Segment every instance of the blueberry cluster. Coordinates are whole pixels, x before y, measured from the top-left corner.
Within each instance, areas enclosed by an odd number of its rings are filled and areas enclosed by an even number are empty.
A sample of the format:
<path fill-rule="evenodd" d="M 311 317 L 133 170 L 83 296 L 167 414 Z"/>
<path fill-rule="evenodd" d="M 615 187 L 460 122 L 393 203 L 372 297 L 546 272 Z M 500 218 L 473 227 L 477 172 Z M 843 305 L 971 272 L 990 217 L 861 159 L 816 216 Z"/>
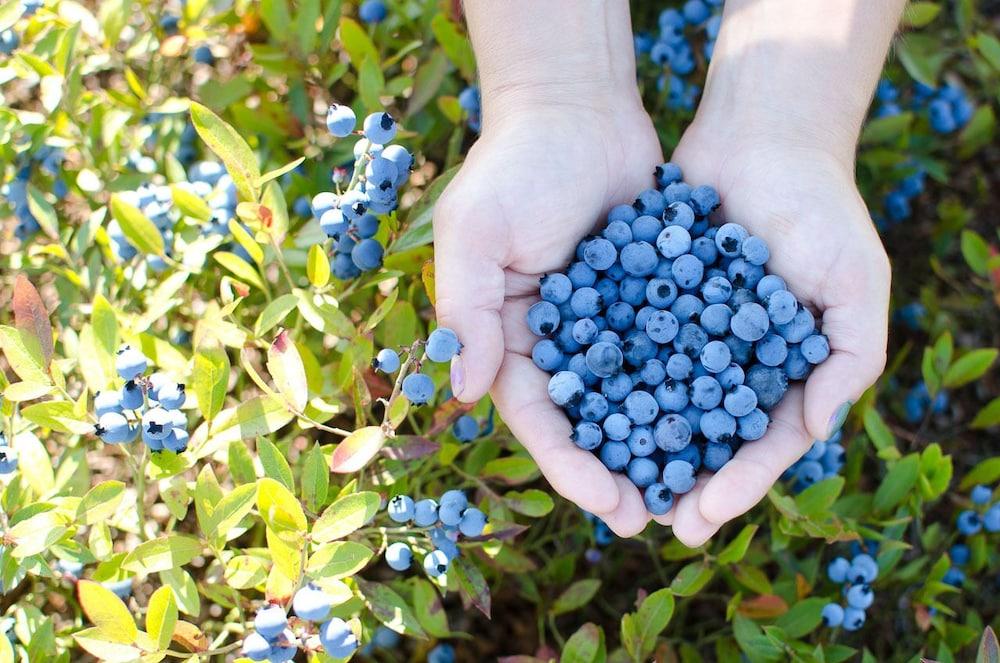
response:
<path fill-rule="evenodd" d="M 602 519 L 591 513 L 584 511 L 584 518 L 593 525 L 593 535 L 595 544 L 600 547 L 604 547 L 611 544 L 615 538 L 614 534 Z"/>
<path fill-rule="evenodd" d="M 983 531 L 990 533 L 1000 532 L 1000 499 L 994 500 L 993 490 L 986 485 L 977 485 L 971 490 L 970 498 L 973 508 L 964 510 L 957 515 L 956 528 L 961 535 L 968 537 L 976 535 Z M 967 544 L 957 543 L 950 548 L 949 555 L 953 565 L 942 578 L 943 582 L 959 587 L 964 583 L 966 578 L 965 573 L 962 569 L 969 561 L 971 557 L 971 551 Z"/>
<path fill-rule="evenodd" d="M 360 6 L 358 10 L 358 15 L 361 21 L 370 24 L 376 24 L 381 22 L 386 19 L 388 12 L 386 5 L 383 0 L 365 0 Z"/>
<path fill-rule="evenodd" d="M 962 88 L 948 82 L 937 89 L 915 81 L 910 98 L 909 109 L 919 113 L 926 113 L 931 129 L 940 134 L 948 134 L 964 127 L 971 119 L 975 111 L 975 107 Z M 878 106 L 875 112 L 875 117 L 888 117 L 898 115 L 902 112 L 900 92 L 888 79 L 881 79 L 876 91 L 876 99 Z"/>
<path fill-rule="evenodd" d="M 311 634 L 309 630 L 312 623 L 319 623 L 318 638 L 328 656 L 337 659 L 346 658 L 358 649 L 358 640 L 348 624 L 342 619 L 336 617 L 328 619 L 333 603 L 332 599 L 317 585 L 310 583 L 300 588 L 293 597 L 292 606 L 296 616 L 305 623 L 298 634 L 290 628 L 287 614 L 279 604 L 267 604 L 257 611 L 254 622 L 255 631 L 245 636 L 241 653 L 253 661 L 268 661 L 272 663 L 282 663 L 293 660 L 298 650 Z"/>
<path fill-rule="evenodd" d="M 63 149 L 43 144 L 40 148 L 21 155 L 13 180 L 0 187 L 0 194 L 11 208 L 14 216 L 18 223 L 14 230 L 15 237 L 23 241 L 40 230 L 40 225 L 30 209 L 28 201 L 28 185 L 36 165 L 41 172 L 53 179 L 51 190 L 57 198 L 61 199 L 67 194 L 67 186 L 59 176 L 64 156 Z"/>
<path fill-rule="evenodd" d="M 711 60 L 716 38 L 721 26 L 723 0 L 687 0 L 681 9 L 669 8 L 662 11 L 658 17 L 659 35 L 655 37 L 647 33 L 641 33 L 635 36 L 636 55 L 647 55 L 654 64 L 669 70 L 669 75 L 665 72 L 657 79 L 657 88 L 660 92 L 667 91 L 667 106 L 672 109 L 692 110 L 701 91 L 699 86 L 684 79 L 696 70 L 695 50 L 690 38 L 701 29 L 705 32 L 702 53 L 706 61 Z"/>
<path fill-rule="evenodd" d="M 929 410 L 935 414 L 942 414 L 947 410 L 950 404 L 950 399 L 947 391 L 941 389 L 932 400 L 925 382 L 921 380 L 907 392 L 904 401 L 904 413 L 906 420 L 910 423 L 918 423 L 923 420 Z"/>
<path fill-rule="evenodd" d="M 880 230 L 884 230 L 909 218 L 912 214 L 912 206 L 911 201 L 922 193 L 925 187 L 926 172 L 923 168 L 910 164 L 906 167 L 913 172 L 904 177 L 883 199 L 884 218 L 876 218 L 876 225 Z"/>
<path fill-rule="evenodd" d="M 855 549 L 852 560 L 842 557 L 837 557 L 830 562 L 827 568 L 827 575 L 831 581 L 842 586 L 842 592 L 846 605 L 834 602 L 829 603 L 822 609 L 822 617 L 825 625 L 829 627 L 842 627 L 848 631 L 856 631 L 862 627 L 866 620 L 866 611 L 874 602 L 874 592 L 870 584 L 877 578 L 879 569 L 877 563 L 872 555 Z"/>
<path fill-rule="evenodd" d="M 689 187 L 677 166 L 669 162 L 656 168 L 658 187 L 643 191 L 633 204 L 613 207 L 601 236 L 584 237 L 567 272 L 547 275 L 540 281 L 541 300 L 527 311 L 528 328 L 542 338 L 531 353 L 535 365 L 552 374 L 547 388 L 551 400 L 566 411 L 573 425 L 572 439 L 582 449 L 593 451 L 610 470 L 624 472 L 644 492 L 647 508 L 656 515 L 670 511 L 675 495 L 691 491 L 699 468 L 714 472 L 726 464 L 743 442 L 761 439 L 769 425 L 768 413 L 783 397 L 790 380 L 802 380 L 831 352 L 826 337 L 819 333 L 812 313 L 798 302 L 781 277 L 764 272 L 769 253 L 766 243 L 736 223 L 710 226 L 709 215 L 721 204 L 717 192 L 709 186 Z"/>
<path fill-rule="evenodd" d="M 474 84 L 463 89 L 458 96 L 458 102 L 461 109 L 465 112 L 466 116 L 467 125 L 473 132 L 478 133 L 481 131 L 481 97 L 479 87 Z"/>
<path fill-rule="evenodd" d="M 336 278 L 344 280 L 359 276 L 363 272 L 378 269 L 383 263 L 384 248 L 375 237 L 379 229 L 379 216 L 393 212 L 398 206 L 397 191 L 408 179 L 413 160 L 409 152 L 400 145 L 386 145 L 397 136 L 397 122 L 388 112 L 376 112 L 364 119 L 362 137 L 354 146 L 354 175 L 344 191 L 340 189 L 341 180 L 336 171 L 334 177 L 337 191 L 318 193 L 311 201 L 312 212 L 326 235 L 334 240 L 334 255 L 331 261 L 331 269 Z M 327 111 L 326 126 L 333 136 L 343 138 L 353 133 L 356 125 L 356 115 L 348 105 L 332 104 Z"/>
<path fill-rule="evenodd" d="M 102 391 L 95 394 L 94 407 L 98 421 L 93 432 L 105 442 L 111 444 L 121 444 L 133 442 L 140 434 L 144 443 L 154 452 L 166 450 L 180 453 L 186 450 L 189 438 L 187 416 L 180 410 L 186 399 L 185 385 L 171 381 L 165 374 L 155 373 L 147 377 L 148 359 L 138 350 L 124 344 L 117 352 L 116 369 L 124 384 L 118 389 Z"/>
<path fill-rule="evenodd" d="M 845 462 L 845 450 L 841 443 L 842 437 L 842 432 L 838 431 L 825 441 L 816 440 L 807 452 L 784 473 L 782 479 L 789 481 L 793 481 L 792 490 L 797 493 L 820 481 L 837 475 Z"/>
<path fill-rule="evenodd" d="M 443 327 L 438 327 L 429 336 L 425 345 L 424 357 L 435 363 L 450 362 L 460 351 L 462 346 L 453 330 Z M 421 405 L 427 403 L 434 397 L 435 387 L 433 380 L 428 374 L 419 371 L 419 362 L 416 362 L 416 371 L 408 374 L 403 378 L 401 389 L 404 396 L 414 405 Z M 371 367 L 386 374 L 397 373 L 402 365 L 399 353 L 389 348 L 385 348 L 380 351 L 373 360 Z M 463 422 L 463 433 L 471 433 L 471 425 Z M 472 421 L 478 432 L 478 422 Z"/>
<path fill-rule="evenodd" d="M 426 533 L 430 545 L 421 565 L 428 576 L 436 578 L 446 573 L 452 560 L 459 556 L 460 551 L 457 545 L 460 536 L 477 537 L 482 535 L 487 522 L 487 516 L 479 509 L 470 505 L 463 490 L 447 490 L 438 501 L 428 498 L 417 501 L 406 495 L 397 495 L 388 501 L 387 513 L 394 522 L 428 529 Z M 410 568 L 413 560 L 413 551 L 407 543 L 400 541 L 388 545 L 385 552 L 386 563 L 395 571 L 404 571 Z"/>
<path fill-rule="evenodd" d="M 8 445 L 6 437 L 4 433 L 0 430 L 0 475 L 8 475 L 16 471 L 18 467 L 18 455 L 16 449 Z"/>

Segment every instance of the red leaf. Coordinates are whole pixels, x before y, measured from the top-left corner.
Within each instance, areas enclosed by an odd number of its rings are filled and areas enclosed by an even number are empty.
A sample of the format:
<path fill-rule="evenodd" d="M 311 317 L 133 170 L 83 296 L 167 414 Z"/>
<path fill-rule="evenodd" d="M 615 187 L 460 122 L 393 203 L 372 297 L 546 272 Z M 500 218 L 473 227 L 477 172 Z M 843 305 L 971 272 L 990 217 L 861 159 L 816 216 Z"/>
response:
<path fill-rule="evenodd" d="M 338 473 L 352 473 L 360 470 L 368 463 L 383 446 L 386 438 L 384 433 L 379 426 L 369 426 L 355 431 L 336 447 L 331 458 L 331 471 Z"/>
<path fill-rule="evenodd" d="M 491 618 L 491 597 L 489 587 L 481 571 L 471 562 L 459 556 L 451 564 L 451 569 L 456 577 L 462 597 L 483 613 L 487 618 Z"/>
<path fill-rule="evenodd" d="M 15 282 L 12 306 L 15 320 L 15 326 L 24 333 L 37 338 L 41 348 L 46 368 L 51 360 L 53 349 L 52 329 L 47 312 L 38 292 L 34 286 L 24 274 L 19 274 Z"/>
<path fill-rule="evenodd" d="M 773 595 L 763 595 L 745 600 L 741 603 L 738 610 L 740 614 L 754 619 L 767 618 L 773 618 L 785 614 L 788 610 L 788 606 L 784 599 L 779 596 Z"/>

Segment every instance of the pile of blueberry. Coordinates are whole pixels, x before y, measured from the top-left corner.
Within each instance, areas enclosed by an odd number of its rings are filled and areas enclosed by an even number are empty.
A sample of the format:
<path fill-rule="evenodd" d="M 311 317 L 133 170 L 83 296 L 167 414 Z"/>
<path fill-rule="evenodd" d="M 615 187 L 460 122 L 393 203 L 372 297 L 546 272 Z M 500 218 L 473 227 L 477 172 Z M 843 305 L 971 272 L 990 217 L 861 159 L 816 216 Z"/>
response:
<path fill-rule="evenodd" d="M 336 191 L 318 193 L 312 200 L 312 212 L 326 235 L 334 240 L 334 255 L 331 261 L 332 272 L 338 279 L 345 280 L 382 267 L 384 248 L 375 237 L 379 229 L 379 216 L 393 212 L 398 206 L 397 191 L 408 179 L 413 160 L 409 152 L 400 145 L 387 145 L 397 134 L 397 122 L 388 112 L 376 112 L 364 119 L 362 137 L 354 146 L 354 175 L 344 191 L 340 186 L 339 178 L 335 172 Z M 341 139 L 355 132 L 356 118 L 354 111 L 347 105 L 332 104 L 327 111 L 326 125 L 332 135 Z"/>
<path fill-rule="evenodd" d="M 16 471 L 18 467 L 18 455 L 16 449 L 8 445 L 6 437 L 4 433 L 0 430 L 0 475 L 7 475 Z"/>
<path fill-rule="evenodd" d="M 837 475 L 845 462 L 845 450 L 841 443 L 842 431 L 837 431 L 828 439 L 824 441 L 816 440 L 807 452 L 784 473 L 782 478 L 787 481 L 793 481 L 792 490 L 797 493 L 820 481 Z"/>
<path fill-rule="evenodd" d="M 23 241 L 40 230 L 40 225 L 30 209 L 28 201 L 28 185 L 36 164 L 42 173 L 52 178 L 51 190 L 58 199 L 62 199 L 68 191 L 65 181 L 59 177 L 65 152 L 60 148 L 42 144 L 39 148 L 31 150 L 20 155 L 14 178 L 0 188 L 0 194 L 10 207 L 18 224 L 15 228 L 14 236 Z"/>
<path fill-rule="evenodd" d="M 481 97 L 479 87 L 474 84 L 463 89 L 458 96 L 458 102 L 461 109 L 465 112 L 466 116 L 467 125 L 473 132 L 478 133 L 481 131 Z"/>
<path fill-rule="evenodd" d="M 1000 499 L 994 500 L 993 490 L 984 485 L 977 485 L 971 491 L 970 498 L 974 508 L 961 511 L 957 517 L 956 528 L 960 534 L 967 537 L 973 536 L 983 531 L 990 533 L 1000 532 Z M 967 544 L 957 543 L 950 548 L 950 558 L 953 565 L 946 573 L 942 581 L 957 587 L 962 585 L 965 581 L 965 573 L 960 567 L 967 565 L 971 557 L 971 551 Z"/>
<path fill-rule="evenodd" d="M 451 563 L 460 553 L 457 543 L 461 536 L 477 537 L 482 535 L 487 522 L 487 516 L 479 509 L 470 505 L 463 490 L 447 490 L 438 501 L 428 498 L 417 501 L 406 495 L 395 495 L 387 504 L 387 514 L 395 522 L 420 528 L 429 528 L 425 531 L 429 545 L 421 565 L 429 577 L 436 578 L 446 573 Z M 387 546 L 385 553 L 386 562 L 392 569 L 400 572 L 409 569 L 413 560 L 413 549 L 406 542 L 398 541 Z"/>
<path fill-rule="evenodd" d="M 118 389 L 101 391 L 94 395 L 94 408 L 98 421 L 93 432 L 105 442 L 111 444 L 121 444 L 133 442 L 140 434 L 144 443 L 154 452 L 166 450 L 179 453 L 186 450 L 189 438 L 187 416 L 180 410 L 186 399 L 185 386 L 170 380 L 165 374 L 155 373 L 147 377 L 148 359 L 138 350 L 124 344 L 117 352 L 116 369 L 124 384 Z"/>
<path fill-rule="evenodd" d="M 333 600 L 317 585 L 310 583 L 300 588 L 293 597 L 292 606 L 296 616 L 304 623 L 297 624 L 298 634 L 291 628 L 284 608 L 276 603 L 267 604 L 257 611 L 254 622 L 255 632 L 248 634 L 243 641 L 242 655 L 254 661 L 267 661 L 274 663 L 292 661 L 301 645 L 315 651 L 314 641 L 318 640 L 329 657 L 339 659 L 348 657 L 359 647 L 357 637 L 345 620 L 336 617 L 327 619 L 333 606 Z M 319 624 L 317 633 L 313 634 L 310 627 L 314 622 Z"/>
<path fill-rule="evenodd" d="M 697 470 L 719 471 L 743 443 L 763 438 L 769 422 L 768 414 L 782 399 L 791 380 L 805 380 L 813 367 L 826 359 L 830 351 L 826 337 L 818 332 L 813 314 L 798 302 L 781 277 L 764 272 L 769 253 L 765 242 L 734 222 L 710 226 L 709 215 L 721 204 L 717 192 L 709 186 L 691 187 L 683 182 L 680 168 L 670 162 L 655 169 L 659 188 L 645 189 L 633 203 L 612 208 L 601 236 L 584 237 L 567 272 L 545 275 L 540 284 L 541 301 L 529 308 L 526 322 L 533 333 L 544 338 L 533 347 L 533 363 L 551 374 L 547 390 L 553 402 L 565 410 L 573 425 L 572 439 L 582 449 L 593 451 L 610 470 L 625 473 L 645 494 L 646 506 L 653 515 L 669 512 L 676 496 L 694 488 Z"/>
<path fill-rule="evenodd" d="M 866 620 L 866 611 L 874 602 L 874 594 L 871 584 L 877 578 L 879 569 L 873 556 L 856 547 L 851 561 L 844 557 L 838 557 L 832 560 L 826 569 L 829 580 L 842 586 L 842 593 L 846 602 L 846 606 L 833 602 L 827 604 L 822 611 L 822 617 L 825 625 L 833 628 L 842 626 L 846 631 L 856 631 L 862 627 Z"/>
<path fill-rule="evenodd" d="M 647 33 L 641 33 L 635 36 L 635 47 L 637 55 L 647 55 L 654 64 L 669 70 L 669 75 L 665 72 L 657 79 L 657 88 L 660 92 L 667 91 L 667 106 L 672 109 L 692 110 L 701 91 L 699 86 L 684 79 L 696 70 L 695 49 L 690 40 L 695 33 L 703 29 L 705 33 L 702 52 L 706 62 L 711 60 L 716 38 L 721 26 L 723 0 L 687 0 L 681 9 L 669 8 L 662 11 L 658 17 L 659 34 L 655 37 Z"/>
<path fill-rule="evenodd" d="M 453 330 L 443 327 L 439 327 L 430 334 L 424 347 L 424 357 L 435 363 L 450 362 L 461 350 L 461 343 Z M 421 362 L 417 361 L 412 364 L 413 371 L 403 378 L 401 389 L 404 396 L 414 405 L 421 405 L 431 401 L 435 392 L 435 385 L 432 378 L 419 370 Z M 373 360 L 371 367 L 388 375 L 399 371 L 402 364 L 399 353 L 389 348 L 385 348 L 380 351 Z M 471 433 L 471 426 L 463 423 L 463 428 L 467 428 Z M 478 423 L 472 420 L 476 427 L 478 434 Z"/>
<path fill-rule="evenodd" d="M 925 113 L 932 130 L 940 134 L 949 134 L 964 127 L 971 119 L 975 112 L 975 107 L 962 88 L 948 82 L 937 89 L 915 81 L 910 97 L 909 109 L 919 113 Z M 902 112 L 900 92 L 888 79 L 881 79 L 876 91 L 876 100 L 878 104 L 875 113 L 875 117 L 888 117 L 898 115 Z"/>

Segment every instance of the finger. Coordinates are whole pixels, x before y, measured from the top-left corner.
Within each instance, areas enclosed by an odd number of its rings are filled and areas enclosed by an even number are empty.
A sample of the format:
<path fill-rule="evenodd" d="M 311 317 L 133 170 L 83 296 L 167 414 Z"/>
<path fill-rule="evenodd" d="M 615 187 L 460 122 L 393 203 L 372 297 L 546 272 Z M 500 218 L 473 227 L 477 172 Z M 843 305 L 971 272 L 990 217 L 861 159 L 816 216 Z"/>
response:
<path fill-rule="evenodd" d="M 509 299 L 504 303 L 501 315 L 504 340 L 507 350 L 513 352 L 527 356 L 531 356 L 533 346 L 542 339 L 530 331 L 526 323 L 528 309 L 539 300 L 535 297 L 525 297 L 514 299 Z"/>
<path fill-rule="evenodd" d="M 475 222 L 477 217 L 463 212 L 461 207 L 446 203 L 439 205 L 434 217 L 436 310 L 438 323 L 455 331 L 463 345 L 460 355 L 452 360 L 451 387 L 456 398 L 465 402 L 475 402 L 484 396 L 492 383 L 503 359 L 504 342 L 501 328 L 500 313 L 504 298 L 505 280 L 502 264 L 503 240 L 487 225 Z"/>
<path fill-rule="evenodd" d="M 612 513 L 618 506 L 620 499 L 618 486 L 612 475 L 596 456 L 575 446 L 570 438 L 571 427 L 564 413 L 549 399 L 547 391 L 548 377 L 526 357 L 513 353 L 506 353 L 492 390 L 492 397 L 502 417 L 510 430 L 529 452 L 555 491 L 587 511 L 597 514 Z"/>
<path fill-rule="evenodd" d="M 611 513 L 597 514 L 616 535 L 622 538 L 630 538 L 642 532 L 645 528 L 650 519 L 650 515 L 646 510 L 644 502 L 638 488 L 625 476 L 614 472 L 613 477 L 617 485 L 620 497 L 617 507 Z"/>
<path fill-rule="evenodd" d="M 659 515 L 653 515 L 652 520 L 663 526 L 671 526 L 674 521 L 674 516 L 677 508 L 670 508 L 672 509 L 665 514 Z"/>
<path fill-rule="evenodd" d="M 826 307 L 823 312 L 822 331 L 829 340 L 831 354 L 807 379 L 805 389 L 805 420 L 807 429 L 815 439 L 826 440 L 843 425 L 850 407 L 878 378 L 885 366 L 888 323 L 889 287 L 888 270 L 875 265 L 860 273 L 855 287 L 842 291 L 844 299 Z"/>
<path fill-rule="evenodd" d="M 814 440 L 803 427 L 803 391 L 801 387 L 795 387 L 788 392 L 779 406 L 772 413 L 772 420 L 764 437 L 756 441 L 744 443 L 732 459 L 710 478 L 704 489 L 698 502 L 698 510 L 705 520 L 720 526 L 726 522 L 746 512 L 764 497 L 785 470 L 803 455 Z"/>
<path fill-rule="evenodd" d="M 694 488 L 690 492 L 680 496 L 673 510 L 675 514 L 672 527 L 673 535 L 686 546 L 690 548 L 697 548 L 702 545 L 718 531 L 720 524 L 711 522 L 704 517 L 698 508 L 703 493 L 710 480 L 703 475 L 699 477 Z"/>

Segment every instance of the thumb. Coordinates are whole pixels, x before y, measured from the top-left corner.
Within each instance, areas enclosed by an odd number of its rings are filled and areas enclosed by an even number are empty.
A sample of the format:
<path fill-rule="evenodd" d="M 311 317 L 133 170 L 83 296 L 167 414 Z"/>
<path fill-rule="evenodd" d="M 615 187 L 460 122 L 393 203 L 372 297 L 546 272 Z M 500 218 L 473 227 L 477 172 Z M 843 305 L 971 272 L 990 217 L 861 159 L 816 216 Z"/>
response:
<path fill-rule="evenodd" d="M 871 384 L 877 380 L 885 367 L 888 323 L 888 275 L 883 279 L 874 275 L 859 280 L 857 288 L 844 301 L 824 309 L 822 331 L 828 338 L 831 351 L 829 358 L 817 367 L 806 381 L 804 411 L 807 430 L 816 440 L 826 440 L 842 426 L 851 407 Z"/>
<path fill-rule="evenodd" d="M 463 345 L 461 353 L 452 360 L 451 387 L 456 398 L 467 403 L 476 402 L 484 396 L 492 385 L 503 359 L 504 343 L 500 314 L 505 295 L 505 276 L 502 264 L 505 242 L 499 223 L 490 223 L 483 211 L 485 206 L 457 204 L 449 200 L 447 191 L 435 207 L 434 216 L 436 311 L 438 324 L 454 330 Z"/>

